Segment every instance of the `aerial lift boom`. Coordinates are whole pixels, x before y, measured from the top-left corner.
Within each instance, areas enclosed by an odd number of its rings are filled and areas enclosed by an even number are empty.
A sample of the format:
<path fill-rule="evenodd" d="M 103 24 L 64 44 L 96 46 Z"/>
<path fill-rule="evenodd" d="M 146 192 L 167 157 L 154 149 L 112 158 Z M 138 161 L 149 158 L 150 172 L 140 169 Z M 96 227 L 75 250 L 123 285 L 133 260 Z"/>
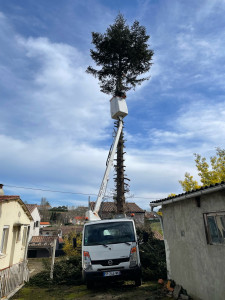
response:
<path fill-rule="evenodd" d="M 114 97 L 110 100 L 111 104 L 111 115 L 113 119 L 119 120 L 119 125 L 113 142 L 111 147 L 107 161 L 106 168 L 102 181 L 99 191 L 97 199 L 95 203 L 94 209 L 93 212 L 89 206 L 89 210 L 86 213 L 86 217 L 91 221 L 97 220 L 101 220 L 98 214 L 102 201 L 106 191 L 107 185 L 108 184 L 110 171 L 113 164 L 114 157 L 122 130 L 123 126 L 123 117 L 125 117 L 128 113 L 127 106 L 124 98 L 116 97 Z"/>
<path fill-rule="evenodd" d="M 88 209 L 86 217 L 87 215 L 88 220 L 100 220 L 100 218 L 98 214 L 100 207 L 102 201 L 105 194 L 105 193 L 109 179 L 109 175 L 111 168 L 112 167 L 115 154 L 121 132 L 122 132 L 123 124 L 122 118 L 120 118 L 119 123 L 119 125 L 110 151 L 109 154 L 106 168 L 102 181 L 99 191 L 97 199 L 95 203 L 94 209 L 93 212 L 90 208 Z"/>

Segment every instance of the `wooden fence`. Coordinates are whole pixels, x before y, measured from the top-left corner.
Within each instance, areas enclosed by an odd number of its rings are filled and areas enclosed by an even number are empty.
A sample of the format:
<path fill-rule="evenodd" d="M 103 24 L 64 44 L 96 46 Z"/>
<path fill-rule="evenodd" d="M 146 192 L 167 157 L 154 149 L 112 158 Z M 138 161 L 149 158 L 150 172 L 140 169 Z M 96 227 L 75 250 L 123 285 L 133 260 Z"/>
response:
<path fill-rule="evenodd" d="M 2 298 L 8 295 L 9 294 L 19 286 L 25 282 L 23 281 L 29 281 L 29 272 L 28 268 L 27 263 L 26 261 L 19 263 L 7 268 L 0 271 L 0 298 Z"/>

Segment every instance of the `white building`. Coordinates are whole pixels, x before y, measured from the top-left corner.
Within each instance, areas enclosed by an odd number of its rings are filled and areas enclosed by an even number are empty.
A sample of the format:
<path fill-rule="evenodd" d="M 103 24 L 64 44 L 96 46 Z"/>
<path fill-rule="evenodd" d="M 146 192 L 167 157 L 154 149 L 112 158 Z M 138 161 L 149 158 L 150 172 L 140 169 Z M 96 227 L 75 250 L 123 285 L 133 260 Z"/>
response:
<path fill-rule="evenodd" d="M 32 236 L 39 236 L 40 224 L 40 215 L 37 206 L 37 204 L 26 204 L 27 207 L 29 211 L 30 212 L 33 219 L 33 221 L 31 221 L 29 237 L 29 242 L 32 238 Z"/>

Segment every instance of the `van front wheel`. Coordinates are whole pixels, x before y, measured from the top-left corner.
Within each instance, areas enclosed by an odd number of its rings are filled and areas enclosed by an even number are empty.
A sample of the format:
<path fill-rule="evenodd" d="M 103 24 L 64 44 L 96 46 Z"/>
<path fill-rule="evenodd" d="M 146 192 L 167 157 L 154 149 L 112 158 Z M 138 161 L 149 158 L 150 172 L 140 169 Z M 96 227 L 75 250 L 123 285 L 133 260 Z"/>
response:
<path fill-rule="evenodd" d="M 142 285 L 142 278 L 140 277 L 138 278 L 136 278 L 135 281 L 135 286 L 137 287 Z"/>

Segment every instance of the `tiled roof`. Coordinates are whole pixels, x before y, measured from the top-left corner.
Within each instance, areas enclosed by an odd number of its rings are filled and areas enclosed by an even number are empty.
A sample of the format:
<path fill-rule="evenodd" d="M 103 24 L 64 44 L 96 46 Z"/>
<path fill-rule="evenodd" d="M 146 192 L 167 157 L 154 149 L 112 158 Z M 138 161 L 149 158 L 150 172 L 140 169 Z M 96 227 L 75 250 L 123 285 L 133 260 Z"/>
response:
<path fill-rule="evenodd" d="M 60 228 L 53 226 L 47 226 L 49 227 L 44 227 L 39 230 L 46 231 L 55 231 L 59 232 L 62 230 Z"/>
<path fill-rule="evenodd" d="M 8 201 L 13 200 L 19 200 L 20 198 L 20 196 L 16 195 L 0 195 L 0 202 Z"/>
<path fill-rule="evenodd" d="M 55 237 L 45 236 L 33 236 L 30 242 L 30 244 L 40 244 L 44 245 L 45 244 L 49 245 L 54 242 Z"/>
<path fill-rule="evenodd" d="M 62 232 L 62 236 L 68 235 L 71 231 L 72 232 L 81 233 L 83 229 L 83 226 L 78 226 L 80 227 L 76 226 L 71 226 L 71 225 L 69 226 L 62 226 L 61 228 Z"/>
<path fill-rule="evenodd" d="M 27 207 L 31 214 L 33 211 L 37 206 L 37 204 L 26 204 Z"/>
<path fill-rule="evenodd" d="M 223 180 L 222 182 L 214 184 L 212 184 L 208 186 L 201 187 L 201 188 L 190 191 L 176 195 L 176 196 L 169 197 L 162 199 L 154 201 L 153 201 L 149 204 L 155 204 L 168 201 L 171 200 L 179 200 L 180 197 L 180 200 L 188 198 L 195 197 L 196 195 L 208 193 L 223 189 L 225 189 L 225 183 Z"/>
<path fill-rule="evenodd" d="M 128 213 L 143 213 L 146 211 L 142 209 L 135 203 L 131 202 L 126 202 L 125 205 L 125 212 Z M 113 202 L 102 202 L 101 205 L 100 210 L 102 213 L 107 212 L 115 213 L 116 211 L 116 204 Z M 91 202 L 90 204 L 93 211 L 95 203 L 95 202 Z"/>

